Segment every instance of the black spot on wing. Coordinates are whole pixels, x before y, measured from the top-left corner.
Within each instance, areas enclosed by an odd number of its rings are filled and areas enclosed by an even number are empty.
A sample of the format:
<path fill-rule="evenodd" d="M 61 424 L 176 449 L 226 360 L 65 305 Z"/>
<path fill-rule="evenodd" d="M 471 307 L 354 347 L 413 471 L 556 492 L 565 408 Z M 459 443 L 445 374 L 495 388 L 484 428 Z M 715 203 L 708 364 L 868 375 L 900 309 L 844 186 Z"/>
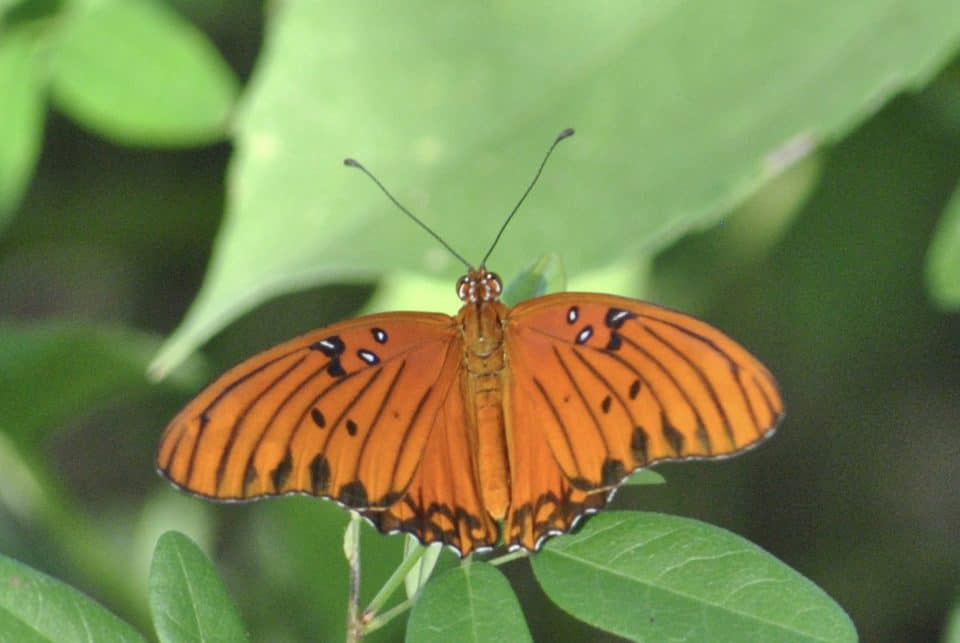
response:
<path fill-rule="evenodd" d="M 627 310 L 611 307 L 607 312 L 605 316 L 605 325 L 612 329 L 619 329 L 625 321 L 635 318 L 636 315 Z"/>
<path fill-rule="evenodd" d="M 327 368 L 327 373 L 333 377 L 342 377 L 346 375 L 346 371 L 344 370 L 340 361 L 337 357 L 336 359 L 332 359 Z"/>
<path fill-rule="evenodd" d="M 608 395 L 601 401 L 601 408 L 604 414 L 609 413 L 611 407 L 612 399 L 610 395 Z"/>
<path fill-rule="evenodd" d="M 641 389 L 641 384 L 639 380 L 634 380 L 631 385 L 628 392 L 629 396 L 631 400 L 636 399 Z"/>
<path fill-rule="evenodd" d="M 357 352 L 357 357 L 369 365 L 377 365 L 380 361 L 379 357 L 374 353 L 368 350 L 364 349 L 359 349 Z"/>
<path fill-rule="evenodd" d="M 643 427 L 638 426 L 634 428 L 631 438 L 630 448 L 633 456 L 638 465 L 642 465 L 647 463 L 649 459 L 648 452 L 648 448 L 649 438 L 646 431 Z"/>
<path fill-rule="evenodd" d="M 369 506 L 369 502 L 367 492 L 364 485 L 361 481 L 357 480 L 349 483 L 342 486 L 337 499 L 342 503 L 350 507 L 364 507 Z"/>
<path fill-rule="evenodd" d="M 682 455 L 684 447 L 684 437 L 669 421 L 665 413 L 661 412 L 662 424 L 662 432 L 664 437 L 677 456 Z"/>
<path fill-rule="evenodd" d="M 336 358 L 344 352 L 345 346 L 343 342 L 339 336 L 334 335 L 314 343 L 310 345 L 310 349 L 319 351 L 329 358 Z"/>
<path fill-rule="evenodd" d="M 329 493 L 329 486 L 331 475 L 329 463 L 325 455 L 321 453 L 315 456 L 311 463 L 309 468 L 311 477 L 312 490 L 315 495 L 325 495 Z"/>
<path fill-rule="evenodd" d="M 702 424 L 698 424 L 696 429 L 695 436 L 703 452 L 710 456 L 713 452 L 711 439 L 705 428 Z"/>
<path fill-rule="evenodd" d="M 251 462 L 246 469 L 243 482 L 245 495 L 252 495 L 251 490 L 252 485 L 256 482 L 259 476 L 257 470 Z"/>
<path fill-rule="evenodd" d="M 617 459 L 607 458 L 602 465 L 601 478 L 602 486 L 609 487 L 617 484 L 626 476 L 627 472 L 623 462 Z"/>
<path fill-rule="evenodd" d="M 349 418 L 346 422 L 347 433 L 352 437 L 356 435 L 358 427 L 354 421 Z"/>
<path fill-rule="evenodd" d="M 610 338 L 606 347 L 606 350 L 610 351 L 614 351 L 619 350 L 622 345 L 622 339 L 619 333 L 612 331 L 610 335 Z"/>
<path fill-rule="evenodd" d="M 566 319 L 568 324 L 573 324 L 578 320 L 579 316 L 579 307 L 575 305 L 571 306 L 567 313 Z"/>
<path fill-rule="evenodd" d="M 375 341 L 380 344 L 384 344 L 387 342 L 388 338 L 387 332 L 378 327 L 371 328 L 371 333 Z"/>
<path fill-rule="evenodd" d="M 316 426 L 320 428 L 325 428 L 326 424 L 325 418 L 322 412 L 317 408 L 312 408 L 310 412 L 311 417 Z"/>
<path fill-rule="evenodd" d="M 283 458 L 271 472 L 270 475 L 275 491 L 282 491 L 288 479 L 292 469 L 293 460 L 291 452 L 288 450 Z"/>

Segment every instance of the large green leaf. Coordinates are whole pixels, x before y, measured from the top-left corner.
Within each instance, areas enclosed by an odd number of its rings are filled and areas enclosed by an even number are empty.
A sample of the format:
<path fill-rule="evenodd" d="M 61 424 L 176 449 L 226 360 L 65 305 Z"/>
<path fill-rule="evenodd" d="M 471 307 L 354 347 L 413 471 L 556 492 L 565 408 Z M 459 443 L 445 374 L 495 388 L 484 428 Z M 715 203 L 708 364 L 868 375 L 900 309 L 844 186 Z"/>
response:
<path fill-rule="evenodd" d="M 493 566 L 483 563 L 475 563 L 456 567 L 436 576 L 427 585 L 412 611 L 408 622 L 406 639 L 409 643 L 443 641 L 461 641 L 474 643 L 507 641 L 519 643 L 532 640 L 517 599 L 504 575 Z"/>
<path fill-rule="evenodd" d="M 238 610 L 214 567 L 201 550 L 185 535 L 172 531 L 166 533 L 158 540 L 150 573 L 150 604 L 159 641 L 174 643 L 187 641 L 228 643 L 244 641 L 248 638 Z"/>
<path fill-rule="evenodd" d="M 42 84 L 39 71 L 34 58 L 35 41 L 30 30 L 13 28 L 4 29 L 0 28 L 0 94 L 3 98 L 0 108 L 0 228 L 4 225 L 18 204 L 29 182 L 41 145 L 44 113 Z"/>
<path fill-rule="evenodd" d="M 701 3 L 678 0 L 594 4 L 553 2 L 370 4 L 291 1 L 276 5 L 263 52 L 236 128 L 236 151 L 229 172 L 228 210 L 204 285 L 185 320 L 154 363 L 156 374 L 165 371 L 236 316 L 277 293 L 326 281 L 368 278 L 397 267 L 453 277 L 463 268 L 394 208 L 362 175 L 338 164 L 345 155 L 358 157 L 460 252 L 477 262 L 553 136 L 564 126 L 577 126 L 579 134 L 559 147 L 541 182 L 493 255 L 490 266 L 508 277 L 546 251 L 561 252 L 570 274 L 666 246 L 692 228 L 708 224 L 772 176 L 824 141 L 836 139 L 898 92 L 924 83 L 955 49 L 960 29 L 955 0 L 853 0 L 841 3 L 772 3 L 760 0 Z"/>
<path fill-rule="evenodd" d="M 845 642 L 858 640 L 848 615 L 817 586 L 758 547 L 726 530 L 685 518 L 651 513 L 629 512 L 605 512 L 591 519 L 578 534 L 551 540 L 531 561 L 537 578 L 550 599 L 573 616 L 600 628 L 634 640 L 673 640 L 715 642 Z"/>
<path fill-rule="evenodd" d="M 24 643 L 101 643 L 135 641 L 145 642 L 144 638 L 129 625 L 80 592 L 15 560 L 0 555 L 0 640 Z"/>
<path fill-rule="evenodd" d="M 161 2 L 150 0 L 104 0 L 81 3 L 64 17 L 53 51 L 51 63 L 51 93 L 58 107 L 80 123 L 101 135 L 120 143 L 136 145 L 176 146 L 210 142 L 224 137 L 237 90 L 237 82 L 232 72 L 205 36 Z"/>
<path fill-rule="evenodd" d="M 951 198 L 939 223 L 929 250 L 927 261 L 927 280 L 929 289 L 934 300 L 945 310 L 960 310 L 960 186 L 958 186 Z"/>

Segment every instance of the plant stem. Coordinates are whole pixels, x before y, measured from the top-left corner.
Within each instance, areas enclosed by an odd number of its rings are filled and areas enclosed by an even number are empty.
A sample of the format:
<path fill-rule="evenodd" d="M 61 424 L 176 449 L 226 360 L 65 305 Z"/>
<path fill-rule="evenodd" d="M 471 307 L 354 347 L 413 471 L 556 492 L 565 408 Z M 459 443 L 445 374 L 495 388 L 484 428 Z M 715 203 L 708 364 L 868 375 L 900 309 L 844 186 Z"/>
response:
<path fill-rule="evenodd" d="M 405 577 L 416 564 L 423 556 L 427 549 L 421 546 L 416 546 L 404 559 L 387 580 L 371 601 L 364 612 L 364 618 L 369 619 L 373 618 L 377 612 L 403 582 Z"/>
<path fill-rule="evenodd" d="M 497 566 L 510 562 L 517 559 L 529 556 L 528 552 L 524 550 L 517 550 L 489 560 L 488 563 L 492 565 Z"/>
<path fill-rule="evenodd" d="M 382 627 L 394 618 L 412 607 L 416 600 L 408 599 L 392 607 L 381 614 L 370 619 L 366 624 L 365 629 L 365 633 L 370 633 Z"/>
<path fill-rule="evenodd" d="M 359 609 L 360 583 L 360 542 L 359 537 L 360 515 L 354 512 L 350 512 L 350 519 L 344 535 L 344 553 L 348 562 L 349 570 L 349 588 L 347 612 L 346 637 L 346 643 L 359 643 L 363 637 L 365 629 L 360 620 Z"/>

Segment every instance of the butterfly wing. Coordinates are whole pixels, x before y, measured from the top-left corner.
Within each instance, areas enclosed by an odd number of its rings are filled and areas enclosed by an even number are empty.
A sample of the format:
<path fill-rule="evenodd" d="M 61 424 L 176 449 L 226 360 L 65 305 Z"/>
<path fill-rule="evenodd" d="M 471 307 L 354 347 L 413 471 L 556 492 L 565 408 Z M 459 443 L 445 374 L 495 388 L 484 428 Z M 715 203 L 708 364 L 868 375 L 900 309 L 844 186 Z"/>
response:
<path fill-rule="evenodd" d="M 329 498 L 360 511 L 385 531 L 399 530 L 413 533 L 426 543 L 441 540 L 463 549 L 465 536 L 457 528 L 469 523 L 475 536 L 496 542 L 497 534 L 474 492 L 476 478 L 465 437 L 448 431 L 463 405 L 460 381 L 463 346 L 455 319 L 442 314 L 386 313 L 335 324 L 280 345 L 243 362 L 212 383 L 169 424 L 162 438 L 157 460 L 158 470 L 180 488 L 211 499 L 240 500 L 299 492 Z"/>
<path fill-rule="evenodd" d="M 508 360 L 511 366 L 507 413 L 515 460 L 511 465 L 513 503 L 507 521 L 505 539 L 510 546 L 536 550 L 546 535 L 568 531 L 579 516 L 599 508 L 632 471 L 660 461 L 729 456 L 755 444 L 773 431 L 784 409 L 775 379 L 758 360 L 722 332 L 690 316 L 636 300 L 596 294 L 562 293 L 523 302 L 511 310 L 506 331 Z"/>
<path fill-rule="evenodd" d="M 465 396 L 467 391 L 465 370 L 458 371 L 457 381 L 449 390 L 441 408 L 434 419 L 429 439 L 426 443 L 422 461 L 404 497 L 386 510 L 361 512 L 383 532 L 390 533 L 399 531 L 413 534 L 423 543 L 440 542 L 455 549 L 462 557 L 477 550 L 491 549 L 499 540 L 499 528 L 483 505 L 473 450 L 469 435 L 475 431 L 474 420 L 469 417 Z"/>

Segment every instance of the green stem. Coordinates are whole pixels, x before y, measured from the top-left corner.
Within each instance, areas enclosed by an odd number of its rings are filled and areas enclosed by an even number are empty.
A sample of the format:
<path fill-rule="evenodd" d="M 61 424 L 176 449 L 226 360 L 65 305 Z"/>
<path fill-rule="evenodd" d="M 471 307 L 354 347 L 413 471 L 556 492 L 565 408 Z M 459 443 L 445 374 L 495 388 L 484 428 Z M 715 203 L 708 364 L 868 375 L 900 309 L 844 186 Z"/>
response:
<path fill-rule="evenodd" d="M 360 582 L 360 567 L 359 514 L 351 511 L 350 519 L 344 535 L 344 551 L 349 567 L 349 588 L 346 633 L 346 643 L 360 643 L 364 633 L 364 628 L 360 621 L 359 606 Z"/>
<path fill-rule="evenodd" d="M 415 601 L 412 599 L 407 599 L 387 610 L 381 614 L 370 619 L 365 626 L 364 631 L 368 634 L 382 627 L 394 618 L 411 608 Z"/>
<path fill-rule="evenodd" d="M 377 612 L 403 582 L 406 576 L 423 556 L 427 549 L 427 547 L 417 546 L 408 554 L 373 598 L 364 613 L 364 617 L 373 617 Z M 369 621 L 372 623 L 377 619 Z M 367 629 L 369 632 L 369 623 Z"/>
<path fill-rule="evenodd" d="M 487 563 L 495 566 L 499 566 L 517 559 L 526 557 L 529 555 L 527 551 L 523 550 L 517 550 L 489 560 Z"/>

